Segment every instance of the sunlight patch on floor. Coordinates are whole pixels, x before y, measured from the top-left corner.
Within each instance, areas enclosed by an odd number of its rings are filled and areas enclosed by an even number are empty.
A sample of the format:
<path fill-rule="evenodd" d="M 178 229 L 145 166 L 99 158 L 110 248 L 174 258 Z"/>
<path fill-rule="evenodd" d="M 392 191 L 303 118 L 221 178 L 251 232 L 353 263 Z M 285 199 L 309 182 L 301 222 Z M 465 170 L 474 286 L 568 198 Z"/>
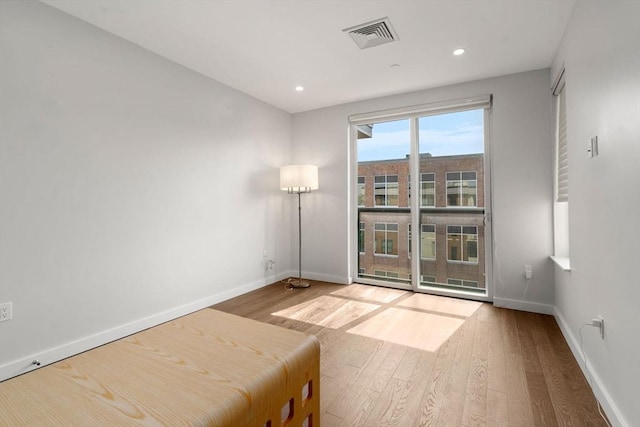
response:
<path fill-rule="evenodd" d="M 400 302 L 398 306 L 410 308 L 456 316 L 469 317 L 475 313 L 482 304 L 481 302 L 458 299 L 424 294 L 415 294 L 410 297 Z"/>
<path fill-rule="evenodd" d="M 459 318 L 439 315 L 398 308 L 389 308 L 347 331 L 349 333 L 394 343 L 426 351 L 433 352 L 437 351 L 442 344 L 450 338 L 465 321 Z"/>
<path fill-rule="evenodd" d="M 337 298 L 329 296 L 322 296 L 311 300 L 271 314 L 272 315 L 300 321 L 334 329 L 337 329 L 379 308 L 380 305 L 354 301 L 342 298 Z"/>
<path fill-rule="evenodd" d="M 406 294 L 408 292 L 400 290 L 366 285 L 352 284 L 347 286 L 342 289 L 332 292 L 331 295 L 342 296 L 342 297 L 363 299 L 381 303 L 389 303 Z"/>

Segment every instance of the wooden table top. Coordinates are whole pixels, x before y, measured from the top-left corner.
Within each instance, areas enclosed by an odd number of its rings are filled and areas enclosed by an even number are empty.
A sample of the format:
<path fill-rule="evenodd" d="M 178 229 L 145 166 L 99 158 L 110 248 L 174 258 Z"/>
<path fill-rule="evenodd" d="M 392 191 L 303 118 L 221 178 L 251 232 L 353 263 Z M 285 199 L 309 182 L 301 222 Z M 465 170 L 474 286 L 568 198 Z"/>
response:
<path fill-rule="evenodd" d="M 77 425 L 222 425 L 227 426 L 262 425 L 256 414 L 263 413 L 266 405 L 275 405 L 279 410 L 288 398 L 284 393 L 299 381 L 293 379 L 308 372 L 310 358 L 319 363 L 319 342 L 315 337 L 211 309 L 205 309 L 0 383 L 0 426 Z"/>

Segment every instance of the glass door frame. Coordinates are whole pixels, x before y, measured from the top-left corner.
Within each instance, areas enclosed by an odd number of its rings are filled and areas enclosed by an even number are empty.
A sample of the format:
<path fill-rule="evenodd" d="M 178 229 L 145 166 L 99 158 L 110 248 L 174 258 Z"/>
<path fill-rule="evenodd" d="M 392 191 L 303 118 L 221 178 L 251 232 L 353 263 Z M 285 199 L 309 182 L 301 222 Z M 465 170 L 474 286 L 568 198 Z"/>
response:
<path fill-rule="evenodd" d="M 355 282 L 445 296 L 449 296 L 484 301 L 492 301 L 494 288 L 493 273 L 492 191 L 491 156 L 491 133 L 492 95 L 483 95 L 474 97 L 388 110 L 350 115 L 348 128 L 349 150 L 348 160 L 349 164 L 348 178 L 349 200 L 349 240 L 348 244 L 349 256 L 349 283 Z M 358 185 L 357 130 L 359 125 L 410 119 L 410 157 L 411 201 L 410 210 L 412 229 L 411 250 L 412 254 L 419 254 L 420 246 L 419 227 L 413 227 L 420 224 L 419 171 L 419 154 L 419 118 L 427 116 L 431 116 L 478 109 L 484 109 L 484 215 L 485 285 L 485 294 L 467 292 L 460 290 L 420 286 L 420 274 L 414 274 L 420 270 L 420 256 L 411 256 L 411 284 L 406 284 L 358 277 L 358 246 L 359 228 Z"/>

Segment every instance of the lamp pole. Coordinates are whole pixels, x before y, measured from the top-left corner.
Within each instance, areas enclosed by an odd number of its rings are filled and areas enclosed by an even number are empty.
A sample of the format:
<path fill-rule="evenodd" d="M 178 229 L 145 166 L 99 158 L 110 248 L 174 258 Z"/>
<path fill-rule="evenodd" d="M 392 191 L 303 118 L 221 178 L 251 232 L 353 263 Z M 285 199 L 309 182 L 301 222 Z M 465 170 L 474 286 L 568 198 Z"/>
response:
<path fill-rule="evenodd" d="M 310 283 L 302 280 L 302 234 L 301 211 L 301 193 L 306 193 L 318 189 L 318 170 L 317 166 L 311 165 L 288 165 L 280 168 L 280 189 L 286 191 L 290 194 L 297 194 L 298 198 L 298 247 L 299 251 L 298 274 L 298 279 L 289 279 L 285 289 L 300 288 L 306 288 L 310 287 Z"/>
<path fill-rule="evenodd" d="M 309 282 L 304 282 L 302 279 L 302 239 L 301 216 L 301 195 L 302 191 L 299 187 L 297 192 L 298 200 L 298 231 L 299 237 L 298 241 L 299 257 L 299 274 L 297 283 L 295 282 L 291 283 L 292 288 L 306 288 L 310 287 Z"/>
<path fill-rule="evenodd" d="M 298 191 L 298 207 L 299 239 L 299 268 L 299 279 L 296 287 L 304 288 L 309 287 L 309 282 L 302 282 L 302 270 L 301 266 L 302 264 L 301 260 L 302 254 L 302 240 L 301 217 L 301 193 L 302 192 Z"/>

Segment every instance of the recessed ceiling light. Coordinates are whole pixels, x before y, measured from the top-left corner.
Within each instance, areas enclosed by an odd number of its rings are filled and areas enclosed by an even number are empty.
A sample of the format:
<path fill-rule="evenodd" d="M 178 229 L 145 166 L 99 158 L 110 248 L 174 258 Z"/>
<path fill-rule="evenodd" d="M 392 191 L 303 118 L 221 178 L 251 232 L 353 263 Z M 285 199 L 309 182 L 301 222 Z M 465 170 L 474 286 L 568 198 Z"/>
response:
<path fill-rule="evenodd" d="M 304 87 L 302 86 L 296 86 L 295 89 L 297 92 L 300 92 L 304 91 Z"/>
<path fill-rule="evenodd" d="M 400 67 L 400 65 L 396 63 L 394 65 L 393 63 L 390 67 L 393 69 L 399 69 Z"/>
<path fill-rule="evenodd" d="M 465 53 L 465 49 L 463 48 L 458 48 L 453 51 L 453 55 L 459 56 Z"/>

